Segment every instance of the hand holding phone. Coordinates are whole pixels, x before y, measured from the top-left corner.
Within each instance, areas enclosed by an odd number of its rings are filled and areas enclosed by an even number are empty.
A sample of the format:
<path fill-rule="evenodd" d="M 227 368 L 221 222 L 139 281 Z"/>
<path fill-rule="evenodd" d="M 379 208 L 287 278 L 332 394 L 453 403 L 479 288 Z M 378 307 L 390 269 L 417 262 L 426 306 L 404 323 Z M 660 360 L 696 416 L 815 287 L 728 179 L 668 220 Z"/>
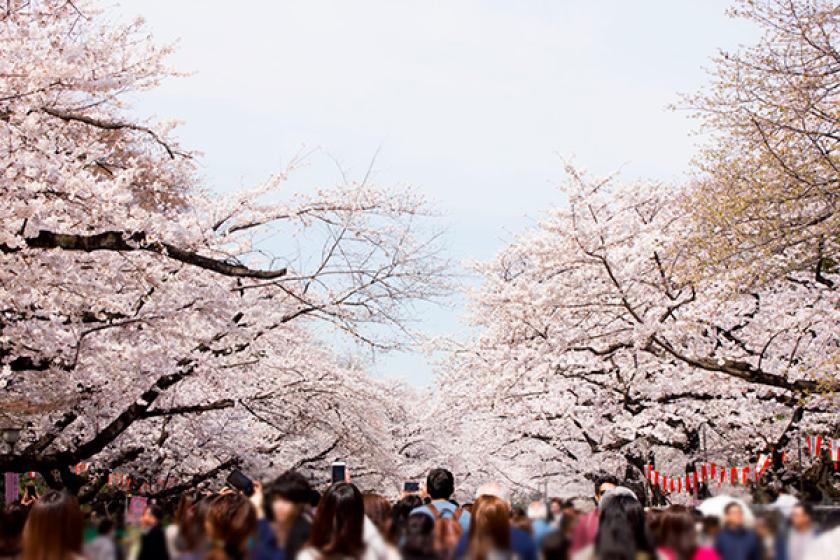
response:
<path fill-rule="evenodd" d="M 226 479 L 227 484 L 231 487 L 242 492 L 245 496 L 250 497 L 254 494 L 255 490 L 254 484 L 252 480 L 239 470 L 235 468 Z"/>

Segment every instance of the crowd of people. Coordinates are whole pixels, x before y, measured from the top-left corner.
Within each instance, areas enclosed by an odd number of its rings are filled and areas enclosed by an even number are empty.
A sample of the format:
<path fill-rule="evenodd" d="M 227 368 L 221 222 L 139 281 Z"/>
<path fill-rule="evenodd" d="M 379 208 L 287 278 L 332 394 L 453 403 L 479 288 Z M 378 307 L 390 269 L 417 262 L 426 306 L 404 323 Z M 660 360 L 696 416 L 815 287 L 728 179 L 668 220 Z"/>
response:
<path fill-rule="evenodd" d="M 793 507 L 788 518 L 761 514 L 754 523 L 747 523 L 745 507 L 735 500 L 726 506 L 721 516 L 702 516 L 697 510 L 676 504 L 663 508 L 645 508 L 634 492 L 609 475 L 596 478 L 591 512 L 581 512 L 573 501 L 556 498 L 516 507 L 502 484 L 490 482 L 479 487 L 470 503 L 455 502 L 455 479 L 447 469 L 430 470 L 423 490 L 403 493 L 396 502 L 374 493 L 365 493 L 349 481 L 334 483 L 321 493 L 301 474 L 290 470 L 264 486 L 256 481 L 249 492 L 226 487 L 217 493 L 196 492 L 183 495 L 170 511 L 162 503 L 148 503 L 139 519 L 138 538 L 133 542 L 119 535 L 120 509 L 97 508 L 84 512 L 76 497 L 65 491 L 49 490 L 30 504 L 7 504 L 0 518 L 0 559 L 45 560 L 316 560 L 339 559 L 388 560 L 394 559 L 547 560 L 826 560 L 840 557 L 840 519 L 833 518 L 818 532 L 810 506 L 800 502 Z M 95 525 L 97 536 L 85 538 L 85 528 Z"/>

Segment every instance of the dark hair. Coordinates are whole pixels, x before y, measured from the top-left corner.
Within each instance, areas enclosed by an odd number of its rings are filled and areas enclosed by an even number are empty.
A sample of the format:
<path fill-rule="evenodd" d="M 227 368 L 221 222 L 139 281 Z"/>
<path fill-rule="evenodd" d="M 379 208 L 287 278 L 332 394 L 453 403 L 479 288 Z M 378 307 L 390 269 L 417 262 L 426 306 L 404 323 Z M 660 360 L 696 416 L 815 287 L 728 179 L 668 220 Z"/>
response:
<path fill-rule="evenodd" d="M 520 507 L 512 508 L 510 515 L 511 521 L 511 525 L 526 533 L 530 536 L 534 535 L 530 520 L 527 515 L 524 509 Z"/>
<path fill-rule="evenodd" d="M 324 556 L 343 556 L 356 557 L 364 551 L 363 532 L 363 525 L 365 516 L 363 498 L 360 492 L 352 483 L 340 482 L 331 486 L 323 496 L 317 510 L 311 529 L 309 544 L 320 552 Z"/>
<path fill-rule="evenodd" d="M 390 502 L 384 497 L 380 495 L 372 493 L 365 493 L 363 497 L 364 509 L 365 514 L 376 526 L 383 538 L 387 540 L 390 539 L 392 522 L 391 513 L 392 508 Z"/>
<path fill-rule="evenodd" d="M 408 516 L 406 523 L 400 551 L 402 558 L 407 559 L 425 559 L 437 557 L 434 547 L 433 533 L 434 527 L 434 519 L 430 516 L 423 513 L 416 513 Z"/>
<path fill-rule="evenodd" d="M 317 508 L 321 498 L 321 494 L 317 489 L 312 489 L 309 494 L 309 497 L 306 503 L 313 508 Z"/>
<path fill-rule="evenodd" d="M 686 507 L 672 505 L 663 511 L 658 517 L 658 525 L 654 532 L 658 546 L 666 548 L 673 552 L 676 560 L 691 560 L 695 555 L 697 548 L 697 542 L 694 518 Z"/>
<path fill-rule="evenodd" d="M 595 546 L 596 557 L 600 560 L 634 560 L 639 552 L 655 556 L 655 552 L 651 537 L 648 533 L 642 504 L 634 497 L 624 494 L 615 494 L 604 506 L 600 513 L 598 531 L 596 535 Z"/>
<path fill-rule="evenodd" d="M 238 493 L 230 493 L 220 495 L 213 499 L 208 510 L 206 519 L 209 535 L 213 541 L 214 548 L 207 557 L 208 560 L 225 560 L 229 559 L 238 560 L 246 557 L 246 547 L 248 540 L 257 528 L 257 517 L 254 507 L 246 497 Z"/>
<path fill-rule="evenodd" d="M 743 512 L 743 510 L 742 506 L 737 502 L 733 501 L 727 504 L 724 509 L 724 514 L 728 514 L 730 510 L 734 507 L 736 507 L 742 510 Z"/>
<path fill-rule="evenodd" d="M 67 492 L 51 490 L 38 499 L 30 510 L 23 534 L 23 560 L 63 559 L 73 553 L 81 556 L 82 550 L 84 521 L 78 500 Z"/>
<path fill-rule="evenodd" d="M 607 483 L 611 484 L 615 486 L 619 486 L 619 482 L 616 476 L 606 474 L 600 474 L 595 477 L 594 482 L 594 492 L 596 496 L 600 495 L 600 489 L 603 484 Z"/>
<path fill-rule="evenodd" d="M 309 482 L 304 475 L 294 470 L 290 470 L 283 473 L 272 482 L 267 489 L 264 505 L 265 515 L 268 520 L 274 520 L 272 505 L 273 500 L 281 499 L 297 505 L 306 505 L 311 503 L 313 490 Z"/>
<path fill-rule="evenodd" d="M 793 507 L 802 509 L 805 514 L 810 518 L 813 519 L 814 510 L 812 505 L 806 502 L 799 502 Z"/>
<path fill-rule="evenodd" d="M 702 526 L 702 530 L 704 534 L 714 531 L 715 532 L 719 530 L 721 525 L 720 520 L 717 516 L 704 516 L 701 522 Z"/>
<path fill-rule="evenodd" d="M 423 505 L 423 500 L 418 496 L 413 494 L 404 497 L 395 504 L 391 511 L 391 531 L 390 538 L 391 542 L 400 543 L 407 527 L 408 520 L 413 510 Z M 427 518 L 425 514 L 420 514 Z"/>
<path fill-rule="evenodd" d="M 540 542 L 541 559 L 545 560 L 568 560 L 570 555 L 570 541 L 561 531 L 551 531 L 545 535 Z"/>
<path fill-rule="evenodd" d="M 447 500 L 454 494 L 454 478 L 451 472 L 442 468 L 437 468 L 430 471 L 427 477 L 427 491 L 430 497 L 434 500 L 440 499 Z"/>
<path fill-rule="evenodd" d="M 22 546 L 22 534 L 26 521 L 28 512 L 28 508 L 18 503 L 13 503 L 5 506 L 0 512 L 0 556 L 5 557 L 16 557 L 20 554 Z"/>
<path fill-rule="evenodd" d="M 114 529 L 114 524 L 112 520 L 108 517 L 103 517 L 100 521 L 97 527 L 97 533 L 100 535 L 107 535 Z"/>
<path fill-rule="evenodd" d="M 150 512 L 153 517 L 155 517 L 159 522 L 163 520 L 164 513 L 162 507 L 155 503 L 151 503 L 147 505 L 146 509 Z"/>

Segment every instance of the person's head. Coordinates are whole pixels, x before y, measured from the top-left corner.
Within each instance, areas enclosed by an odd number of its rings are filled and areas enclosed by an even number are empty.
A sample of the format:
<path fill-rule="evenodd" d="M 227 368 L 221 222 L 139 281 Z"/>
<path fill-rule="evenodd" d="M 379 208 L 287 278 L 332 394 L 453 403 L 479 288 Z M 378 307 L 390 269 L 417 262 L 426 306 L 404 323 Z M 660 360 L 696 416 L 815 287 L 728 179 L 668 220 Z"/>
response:
<path fill-rule="evenodd" d="M 299 472 L 290 470 L 285 472 L 275 479 L 268 487 L 265 498 L 265 515 L 267 519 L 283 524 L 291 524 L 298 516 L 306 505 L 310 503 L 313 491 L 307 479 Z"/>
<path fill-rule="evenodd" d="M 317 510 L 311 529 L 309 544 L 320 552 L 322 556 L 345 556 L 356 557 L 364 551 L 363 535 L 363 527 L 365 514 L 363 497 L 357 488 L 352 483 L 340 482 L 331 486 L 323 496 Z"/>
<path fill-rule="evenodd" d="M 608 558 L 614 560 L 633 560 L 638 553 L 646 553 L 654 557 L 654 548 L 646 526 L 643 507 L 637 498 L 631 494 L 619 493 L 610 498 L 600 511 L 598 530 L 595 541 L 595 550 L 597 558 Z"/>
<path fill-rule="evenodd" d="M 50 490 L 34 503 L 29 513 L 24 530 L 23 539 L 23 560 L 64 560 L 73 554 L 81 555 L 83 538 L 84 520 L 77 498 L 66 492 Z"/>
<path fill-rule="evenodd" d="M 194 504 L 194 495 L 190 493 L 184 493 L 179 498 L 177 506 L 175 510 L 174 521 L 178 525 L 182 519 L 192 507 Z"/>
<path fill-rule="evenodd" d="M 434 519 L 430 516 L 422 513 L 410 514 L 405 523 L 400 551 L 403 558 L 433 558 L 435 554 L 433 533 L 434 527 Z"/>
<path fill-rule="evenodd" d="M 621 495 L 632 497 L 638 500 L 638 498 L 634 492 L 627 487 L 619 486 L 615 486 L 604 492 L 603 493 L 598 501 L 598 509 L 603 510 L 609 501 L 615 497 Z"/>
<path fill-rule="evenodd" d="M 542 560 L 568 560 L 570 556 L 571 541 L 565 535 L 558 531 L 551 531 L 544 536 L 540 542 L 540 556 Z"/>
<path fill-rule="evenodd" d="M 526 511 L 520 507 L 516 507 L 511 509 L 510 517 L 511 525 L 524 532 L 530 535 L 533 535 L 533 529 L 531 521 L 528 517 Z"/>
<path fill-rule="evenodd" d="M 163 518 L 163 512 L 161 507 L 156 504 L 149 504 L 144 510 L 139 520 L 141 528 L 148 529 L 160 524 Z"/>
<path fill-rule="evenodd" d="M 578 513 L 573 510 L 570 512 L 566 511 L 562 514 L 559 531 L 561 533 L 569 538 L 573 536 L 578 520 Z"/>
<path fill-rule="evenodd" d="M 562 515 L 563 505 L 563 499 L 555 497 L 551 499 L 549 505 L 549 512 L 552 519 L 556 519 Z"/>
<path fill-rule="evenodd" d="M 594 494 L 596 502 L 599 502 L 603 494 L 619 485 L 619 481 L 615 476 L 602 474 L 596 477 L 594 483 Z"/>
<path fill-rule="evenodd" d="M 797 531 L 806 531 L 811 529 L 813 524 L 813 509 L 809 504 L 801 502 L 796 504 L 792 510 L 790 519 L 791 527 Z"/>
<path fill-rule="evenodd" d="M 493 552 L 504 552 L 510 550 L 510 535 L 511 531 L 510 510 L 509 504 L 501 498 L 491 495 L 481 495 L 474 501 L 472 514 L 470 519 L 469 538 L 470 557 L 479 560 L 484 560 Z"/>
<path fill-rule="evenodd" d="M 214 547 L 207 560 L 241 559 L 245 557 L 247 541 L 256 530 L 257 524 L 257 516 L 254 507 L 246 497 L 239 493 L 233 492 L 217 496 L 211 501 L 205 520 L 206 531 Z"/>
<path fill-rule="evenodd" d="M 206 535 L 206 518 L 212 502 L 213 498 L 201 498 L 196 501 L 192 497 L 188 500 L 191 504 L 189 507 L 179 508 L 179 514 L 176 518 L 177 522 L 179 539 L 179 547 L 181 551 L 188 552 L 195 552 L 202 549 L 207 540 Z"/>
<path fill-rule="evenodd" d="M 22 535 L 28 512 L 28 507 L 22 505 L 17 503 L 7 505 L 0 510 L 0 557 L 17 557 L 21 550 L 22 542 Z"/>
<path fill-rule="evenodd" d="M 527 516 L 530 520 L 534 521 L 539 520 L 546 520 L 548 516 L 548 508 L 544 502 L 540 501 L 532 501 L 528 506 L 527 512 Z"/>
<path fill-rule="evenodd" d="M 386 539 L 390 539 L 392 522 L 391 513 L 391 504 L 386 498 L 380 495 L 371 493 L 366 493 L 363 497 L 365 515 L 374 523 L 379 530 L 381 535 Z"/>
<path fill-rule="evenodd" d="M 656 541 L 658 546 L 669 549 L 675 556 L 677 560 L 692 560 L 697 548 L 697 537 L 694 518 L 685 507 L 671 506 L 662 512 L 658 517 L 658 521 L 655 533 Z"/>
<path fill-rule="evenodd" d="M 572 515 L 577 513 L 573 500 L 569 499 L 564 501 L 562 505 L 562 510 L 563 514 Z"/>
<path fill-rule="evenodd" d="M 403 497 L 394 505 L 391 511 L 391 529 L 390 540 L 395 543 L 400 542 L 406 530 L 408 519 L 412 511 L 423 504 L 422 498 L 414 494 L 410 494 Z"/>
<path fill-rule="evenodd" d="M 701 528 L 702 534 L 709 538 L 713 538 L 720 530 L 721 526 L 720 519 L 715 516 L 703 516 L 701 523 Z"/>
<path fill-rule="evenodd" d="M 454 493 L 454 478 L 451 472 L 442 468 L 437 468 L 430 471 L 427 477 L 426 486 L 426 490 L 432 500 L 449 500 Z"/>
<path fill-rule="evenodd" d="M 744 525 L 744 513 L 740 504 L 736 502 L 731 502 L 724 508 L 724 520 L 726 527 L 735 529 L 736 528 L 742 528 Z"/>

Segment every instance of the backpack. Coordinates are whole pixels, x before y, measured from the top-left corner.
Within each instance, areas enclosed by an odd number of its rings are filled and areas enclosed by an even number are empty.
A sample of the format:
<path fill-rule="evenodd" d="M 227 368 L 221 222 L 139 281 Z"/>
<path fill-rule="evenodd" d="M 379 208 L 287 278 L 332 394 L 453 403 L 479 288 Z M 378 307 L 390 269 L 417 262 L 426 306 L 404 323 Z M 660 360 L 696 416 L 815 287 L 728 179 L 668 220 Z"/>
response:
<path fill-rule="evenodd" d="M 440 554 L 442 558 L 452 558 L 463 533 L 463 529 L 459 521 L 463 511 L 462 507 L 457 507 L 449 517 L 443 517 L 443 514 L 435 507 L 433 503 L 430 503 L 426 506 L 432 514 L 435 520 L 433 535 L 434 548 Z"/>

